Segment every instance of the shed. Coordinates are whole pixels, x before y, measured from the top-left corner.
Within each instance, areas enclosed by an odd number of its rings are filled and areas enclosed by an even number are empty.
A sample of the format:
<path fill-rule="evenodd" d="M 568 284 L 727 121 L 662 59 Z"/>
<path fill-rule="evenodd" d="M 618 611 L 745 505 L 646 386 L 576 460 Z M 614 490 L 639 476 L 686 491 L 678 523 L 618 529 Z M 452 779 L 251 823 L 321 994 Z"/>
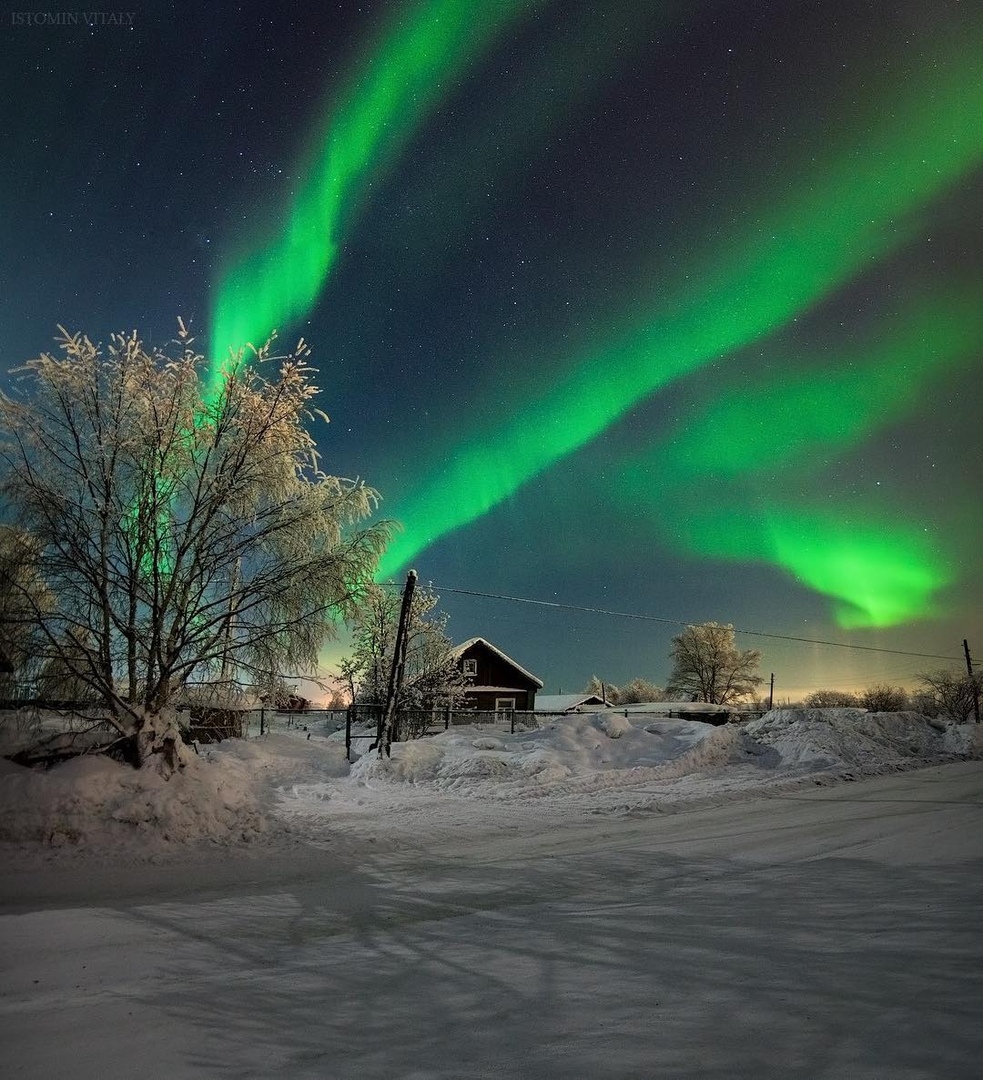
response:
<path fill-rule="evenodd" d="M 562 713 L 599 710 L 613 707 L 611 703 L 592 693 L 578 694 L 546 695 L 538 697 L 534 711 L 550 713 Z"/>

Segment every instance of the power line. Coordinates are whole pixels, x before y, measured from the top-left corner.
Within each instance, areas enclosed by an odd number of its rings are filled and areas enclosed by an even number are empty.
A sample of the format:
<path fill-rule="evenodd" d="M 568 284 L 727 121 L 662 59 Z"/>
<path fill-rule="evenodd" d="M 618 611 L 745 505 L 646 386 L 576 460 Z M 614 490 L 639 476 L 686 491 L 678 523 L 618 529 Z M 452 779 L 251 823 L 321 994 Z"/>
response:
<path fill-rule="evenodd" d="M 664 618 L 642 613 L 626 612 L 523 597 L 446 587 L 429 582 L 428 585 L 439 592 L 502 600 L 556 609 L 582 612 L 684 627 L 692 624 L 684 620 Z M 735 632 L 750 636 L 863 651 L 930 659 L 961 660 L 961 657 L 925 653 L 786 635 L 734 627 Z"/>

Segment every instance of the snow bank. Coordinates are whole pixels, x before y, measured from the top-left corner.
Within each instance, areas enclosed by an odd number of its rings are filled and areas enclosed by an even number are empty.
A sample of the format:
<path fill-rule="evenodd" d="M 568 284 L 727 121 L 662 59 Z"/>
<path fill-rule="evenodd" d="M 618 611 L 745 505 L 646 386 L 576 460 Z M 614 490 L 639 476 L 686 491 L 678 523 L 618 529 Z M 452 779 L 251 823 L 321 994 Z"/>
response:
<path fill-rule="evenodd" d="M 590 715 L 575 714 L 561 717 L 531 732 L 491 734 L 476 727 L 459 727 L 427 739 L 393 745 L 389 760 L 369 753 L 352 765 L 351 776 L 356 782 L 425 785 L 437 790 L 475 797 L 512 797 L 567 793 L 574 784 L 579 790 L 600 789 L 655 777 L 677 775 L 707 767 L 719 767 L 733 758 L 741 738 L 736 728 L 719 728 L 698 721 L 630 719 L 607 712 Z"/>
<path fill-rule="evenodd" d="M 952 733 L 947 725 L 912 712 L 890 713 L 869 713 L 859 708 L 779 709 L 745 725 L 744 730 L 749 737 L 778 751 L 782 771 L 792 772 L 839 769 L 854 769 L 870 774 L 939 761 L 955 754 L 972 754 L 972 739 L 965 733 Z"/>
<path fill-rule="evenodd" d="M 979 753 L 983 746 L 979 734 L 911 713 L 870 714 L 859 708 L 776 710 L 753 722 L 718 726 L 695 721 L 616 711 L 560 717 L 536 730 L 513 735 L 460 727 L 424 740 L 394 745 L 389 760 L 368 753 L 350 768 L 354 783 L 375 789 L 409 787 L 479 799 L 559 798 L 645 787 L 658 791 L 660 800 L 771 786 L 811 774 L 872 775 Z"/>
<path fill-rule="evenodd" d="M 479 827 L 539 828 L 550 814 L 566 822 L 577 816 L 662 811 L 686 804 L 736 798 L 813 779 L 870 775 L 983 753 L 983 727 L 947 725 L 913 713 L 869 714 L 860 709 L 783 709 L 750 723 L 719 726 L 639 712 L 612 711 L 558 717 L 535 730 L 515 732 L 460 726 L 431 737 L 393 745 L 391 759 L 367 753 L 351 765 L 346 761 L 343 733 L 329 736 L 296 730 L 207 747 L 168 781 L 152 770 L 137 771 L 102 757 L 81 758 L 42 773 L 0 760 L 0 841 L 70 849 L 86 857 L 95 852 L 143 859 L 189 845 L 230 848 L 248 841 L 286 842 L 288 832 L 308 843 L 362 843 L 400 831 L 435 836 L 435 830 Z M 368 737 L 357 743 L 367 751 Z"/>
<path fill-rule="evenodd" d="M 46 771 L 32 770 L 6 762 L 0 774 L 0 841 L 39 842 L 51 846 L 129 847 L 135 851 L 206 841 L 226 846 L 253 839 L 266 830 L 265 818 L 256 797 L 253 774 L 246 764 L 229 755 L 192 757 L 186 766 L 166 781 L 155 769 L 137 770 L 103 756 L 79 757 Z"/>

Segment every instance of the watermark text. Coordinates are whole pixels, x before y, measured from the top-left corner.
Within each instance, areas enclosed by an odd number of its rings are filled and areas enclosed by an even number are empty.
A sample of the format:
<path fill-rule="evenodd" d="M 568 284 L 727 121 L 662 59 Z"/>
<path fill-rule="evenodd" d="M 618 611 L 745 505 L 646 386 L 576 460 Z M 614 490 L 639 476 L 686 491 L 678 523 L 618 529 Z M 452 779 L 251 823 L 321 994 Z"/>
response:
<path fill-rule="evenodd" d="M 14 26 L 71 26 L 87 28 L 102 27 L 114 27 L 133 28 L 135 12 L 117 11 L 11 11 L 10 16 L 10 24 Z"/>

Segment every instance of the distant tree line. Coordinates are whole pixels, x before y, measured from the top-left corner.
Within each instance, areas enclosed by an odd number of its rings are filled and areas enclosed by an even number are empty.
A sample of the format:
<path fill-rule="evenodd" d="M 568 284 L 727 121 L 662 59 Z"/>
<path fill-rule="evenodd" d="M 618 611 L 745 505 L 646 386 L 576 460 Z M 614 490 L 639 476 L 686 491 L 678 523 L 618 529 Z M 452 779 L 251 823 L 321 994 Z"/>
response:
<path fill-rule="evenodd" d="M 585 688 L 586 693 L 594 694 L 615 705 L 674 700 L 697 701 L 725 705 L 757 699 L 757 692 L 763 681 L 758 672 L 761 656 L 758 650 L 738 650 L 733 626 L 710 623 L 689 626 L 673 638 L 669 656 L 674 665 L 665 688 L 643 678 L 635 678 L 621 687 L 593 675 Z M 801 704 L 810 708 L 859 707 L 871 712 L 898 712 L 910 710 L 931 718 L 941 718 L 963 723 L 973 720 L 983 691 L 983 675 L 940 669 L 919 674 L 917 689 L 909 690 L 902 686 L 875 684 L 859 692 L 824 689 L 815 690 Z"/>
<path fill-rule="evenodd" d="M 921 673 L 918 677 L 918 686 L 911 691 L 901 686 L 878 684 L 856 693 L 829 689 L 819 689 L 808 695 L 802 704 L 810 708 L 860 707 L 872 712 L 888 712 L 913 711 L 930 718 L 939 718 L 965 723 L 975 719 L 976 705 L 983 694 L 983 676 L 944 669 Z"/>
<path fill-rule="evenodd" d="M 585 687 L 585 693 L 595 695 L 612 704 L 628 704 L 665 701 L 667 697 L 665 690 L 654 683 L 638 677 L 620 687 L 612 683 L 602 681 L 598 676 L 593 675 Z"/>

